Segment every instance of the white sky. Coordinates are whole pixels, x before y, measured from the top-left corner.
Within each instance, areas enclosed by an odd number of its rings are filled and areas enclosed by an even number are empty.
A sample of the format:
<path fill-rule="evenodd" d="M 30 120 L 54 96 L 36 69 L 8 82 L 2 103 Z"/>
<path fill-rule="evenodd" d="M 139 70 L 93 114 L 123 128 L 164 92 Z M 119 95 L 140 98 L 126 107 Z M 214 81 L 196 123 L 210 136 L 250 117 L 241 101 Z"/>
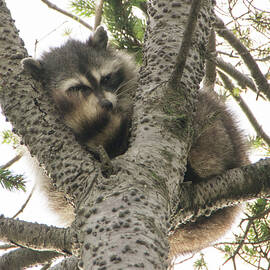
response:
<path fill-rule="evenodd" d="M 48 50 L 50 46 L 55 47 L 63 43 L 68 39 L 64 35 L 65 29 L 72 29 L 71 37 L 84 40 L 89 36 L 89 30 L 79 24 L 59 13 L 50 9 L 40 1 L 36 0 L 19 1 L 17 0 L 7 0 L 7 4 L 11 11 L 12 16 L 15 21 L 17 27 L 20 31 L 20 35 L 23 40 L 28 51 L 29 55 L 35 56 L 35 42 L 39 39 L 36 56 L 39 56 L 44 50 Z M 16 172 L 25 174 L 30 179 L 28 185 L 27 193 L 19 192 L 9 192 L 3 191 L 0 186 L 0 214 L 7 216 L 11 216 L 18 211 L 30 192 L 33 185 L 31 181 L 31 173 L 27 172 L 25 163 L 22 165 L 18 163 L 12 167 Z M 51 216 L 46 209 L 46 201 L 36 192 L 22 215 L 20 215 L 20 219 L 50 224 L 56 224 L 56 219 Z M 269 102 L 255 102 L 255 95 L 251 94 L 244 98 L 254 111 L 259 122 L 264 125 L 263 127 L 266 133 L 270 134 L 270 126 L 266 120 L 270 114 Z M 210 252 L 206 252 L 206 260 L 208 263 L 208 270 L 218 269 L 227 270 L 233 269 L 230 263 L 222 267 L 218 268 L 224 260 L 213 248 L 209 248 Z M 4 164 L 15 155 L 10 146 L 6 145 L 0 145 L 0 164 Z M 241 123 L 240 124 L 247 134 L 255 135 L 248 122 L 242 114 L 238 107 L 233 106 L 233 110 L 237 112 L 237 117 Z M 68 1 L 53 0 L 53 2 L 60 7 L 68 10 Z M 10 128 L 10 125 L 4 121 L 4 117 L 0 114 L 0 130 Z M 181 269 L 193 269 L 192 264 L 181 264 Z M 260 157 L 254 154 L 251 160 L 255 161 Z M 251 269 L 249 266 L 237 269 Z"/>

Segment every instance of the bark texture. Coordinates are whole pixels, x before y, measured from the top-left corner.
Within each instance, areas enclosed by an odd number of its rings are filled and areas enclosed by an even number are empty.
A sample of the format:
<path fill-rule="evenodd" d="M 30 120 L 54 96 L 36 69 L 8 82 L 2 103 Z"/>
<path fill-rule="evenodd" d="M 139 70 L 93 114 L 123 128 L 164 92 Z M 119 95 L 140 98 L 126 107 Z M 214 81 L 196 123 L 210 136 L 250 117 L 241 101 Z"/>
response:
<path fill-rule="evenodd" d="M 57 228 L 53 226 L 42 225 L 40 224 L 6 218 L 0 216 L 0 239 L 4 241 L 10 241 L 22 246 L 28 247 L 34 249 L 42 249 L 46 250 L 57 251 L 64 254 L 64 253 L 69 254 L 71 251 L 71 236 L 69 230 L 61 228 Z"/>

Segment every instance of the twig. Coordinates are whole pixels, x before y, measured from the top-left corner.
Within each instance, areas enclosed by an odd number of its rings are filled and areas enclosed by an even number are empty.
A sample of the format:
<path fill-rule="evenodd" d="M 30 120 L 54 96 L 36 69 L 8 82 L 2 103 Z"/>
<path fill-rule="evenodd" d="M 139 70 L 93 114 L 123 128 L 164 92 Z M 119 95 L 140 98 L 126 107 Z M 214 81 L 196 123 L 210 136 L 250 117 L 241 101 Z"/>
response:
<path fill-rule="evenodd" d="M 245 242 L 242 244 L 247 245 L 258 245 L 263 243 L 267 243 L 265 244 L 269 243 L 270 239 L 270 237 L 267 238 L 263 240 L 254 241 L 250 242 Z M 214 243 L 214 247 L 218 249 L 218 246 L 221 245 L 237 245 L 240 243 L 236 242 L 219 242 L 215 244 Z M 222 249 L 221 251 L 223 251 Z"/>
<path fill-rule="evenodd" d="M 34 52 L 34 57 L 36 57 L 37 47 L 39 42 L 44 39 L 48 36 L 54 32 L 59 28 L 66 23 L 68 22 L 66 21 L 65 21 L 58 26 L 52 30 L 48 33 L 44 35 L 44 36 L 39 39 L 36 39 L 35 43 Z"/>
<path fill-rule="evenodd" d="M 257 268 L 257 270 L 265 270 L 265 268 L 260 267 L 262 266 L 257 266 L 245 258 L 240 254 L 237 255 L 246 263 L 252 266 Z"/>
<path fill-rule="evenodd" d="M 234 252 L 233 255 L 232 255 L 222 264 L 224 265 L 231 259 L 233 260 L 234 266 L 235 264 L 235 258 L 238 253 L 239 256 L 239 252 L 243 245 L 248 233 L 249 229 L 251 226 L 253 221 L 249 221 L 248 223 L 242 239 L 240 241 L 238 246 Z"/>
<path fill-rule="evenodd" d="M 34 192 L 35 186 L 34 186 L 31 191 L 27 199 L 20 209 L 12 218 L 16 218 L 19 214 L 23 212 L 23 211 L 27 205 L 32 196 L 33 192 Z"/>
<path fill-rule="evenodd" d="M 11 166 L 16 162 L 23 156 L 23 152 L 21 152 L 18 154 L 13 158 L 5 164 L 0 166 L 0 169 L 6 169 Z"/>
<path fill-rule="evenodd" d="M 239 56 L 238 55 L 234 55 L 232 54 L 233 52 L 228 53 L 223 51 L 216 51 L 217 55 L 221 54 L 224 55 L 225 55 L 231 58 L 239 58 Z M 220 46 L 222 43 L 219 43 Z"/>
<path fill-rule="evenodd" d="M 241 97 L 240 95 L 235 95 L 233 91 L 235 88 L 229 78 L 223 72 L 219 71 L 218 72 L 218 73 L 222 80 L 226 89 L 228 89 L 233 97 L 237 102 L 247 117 L 249 121 L 259 136 L 262 137 L 265 142 L 270 146 L 270 138 L 264 131 L 262 127 L 257 121 L 253 114 L 245 102 Z"/>
<path fill-rule="evenodd" d="M 63 14 L 64 15 L 69 17 L 73 19 L 81 24 L 92 31 L 94 29 L 91 26 L 78 17 L 58 7 L 54 4 L 49 1 L 45 0 L 40 0 L 44 3 L 50 8 L 55 10 Z"/>
<path fill-rule="evenodd" d="M 104 0 L 103 2 L 103 0 L 99 0 L 98 2 L 97 0 L 95 12 L 95 17 L 94 30 L 96 30 L 96 28 L 100 25 L 102 17 L 103 7 Z"/>
<path fill-rule="evenodd" d="M 231 46 L 237 51 L 243 60 L 250 71 L 252 77 L 255 81 L 258 87 L 259 92 L 263 92 L 267 97 L 270 101 L 270 88 L 266 78 L 264 76 L 258 66 L 256 62 L 251 55 L 244 45 L 241 43 L 239 39 L 237 39 L 229 29 L 227 29 L 225 25 L 221 19 L 217 18 L 216 20 L 216 24 L 215 25 L 217 29 L 217 33 L 227 41 L 228 41 Z"/>
<path fill-rule="evenodd" d="M 267 209 L 261 213 L 258 214 L 250 217 L 249 215 L 247 218 L 243 219 L 244 221 L 247 220 L 252 220 L 264 218 L 265 216 L 270 214 L 270 208 Z"/>
<path fill-rule="evenodd" d="M 232 64 L 228 63 L 227 63 L 221 58 L 217 58 L 214 60 L 218 68 L 219 68 L 224 71 L 237 81 L 239 85 L 243 88 L 249 87 L 252 90 L 257 94 L 258 92 L 258 90 L 256 86 L 251 78 L 245 75 L 236 69 Z M 264 98 L 265 99 L 261 94 L 260 97 Z"/>
<path fill-rule="evenodd" d="M 177 265 L 181 264 L 187 261 L 192 259 L 196 254 L 196 253 L 193 254 L 189 256 L 189 257 L 184 259 L 179 262 L 173 264 Z"/>
<path fill-rule="evenodd" d="M 185 66 L 188 54 L 191 47 L 192 39 L 194 31 L 196 26 L 198 14 L 200 10 L 201 2 L 201 0 L 193 0 L 192 3 L 190 10 L 188 19 L 187 26 L 184 33 L 182 43 L 178 54 L 176 59 L 176 63 L 174 69 L 174 70 L 169 81 L 170 86 L 174 89 L 178 86 L 180 81 L 181 81 L 182 76 Z"/>
<path fill-rule="evenodd" d="M 266 62 L 266 61 L 270 61 L 270 56 L 267 56 L 263 58 L 259 58 L 255 59 L 255 61 Z"/>
<path fill-rule="evenodd" d="M 17 248 L 17 246 L 12 244 L 2 244 L 4 245 L 0 245 L 0 250 L 5 250 L 13 248 Z"/>

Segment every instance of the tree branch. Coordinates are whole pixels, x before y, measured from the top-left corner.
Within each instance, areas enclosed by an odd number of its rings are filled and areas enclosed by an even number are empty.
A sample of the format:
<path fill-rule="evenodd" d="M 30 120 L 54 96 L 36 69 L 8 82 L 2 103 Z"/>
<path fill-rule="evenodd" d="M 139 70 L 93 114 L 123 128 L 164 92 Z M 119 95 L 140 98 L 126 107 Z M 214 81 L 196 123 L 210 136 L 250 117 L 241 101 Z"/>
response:
<path fill-rule="evenodd" d="M 0 250 L 2 250 L 13 249 L 17 247 L 16 245 L 12 244 L 2 244 L 4 245 L 0 245 Z"/>
<path fill-rule="evenodd" d="M 63 254 L 71 254 L 72 246 L 71 235 L 69 229 L 59 228 L 54 227 L 40 224 L 17 220 L 0 216 L 0 238 L 2 241 L 15 243 L 18 245 L 34 249 L 44 249 L 53 251 L 57 251 Z"/>
<path fill-rule="evenodd" d="M 58 7 L 54 4 L 47 0 L 40 0 L 44 3 L 50 8 L 55 10 L 68 17 L 69 17 L 74 20 L 78 22 L 84 26 L 92 31 L 93 31 L 93 28 L 88 24 L 78 17 Z"/>
<path fill-rule="evenodd" d="M 264 76 L 260 70 L 256 62 L 251 55 L 244 45 L 240 42 L 240 40 L 235 37 L 230 30 L 227 29 L 225 25 L 221 19 L 217 18 L 215 26 L 217 30 L 217 33 L 227 41 L 228 41 L 231 46 L 237 51 L 243 60 L 250 71 L 252 77 L 255 81 L 257 85 L 259 91 L 263 92 L 267 97 L 270 101 L 270 88 L 266 78 Z"/>
<path fill-rule="evenodd" d="M 31 191 L 23 205 L 21 207 L 19 211 L 17 211 L 17 213 L 13 216 L 12 217 L 13 219 L 17 217 L 20 213 L 22 213 L 30 200 L 32 196 L 35 189 L 35 186 L 34 186 Z"/>
<path fill-rule="evenodd" d="M 72 256 L 72 257 L 65 259 L 56 265 L 48 269 L 51 270 L 79 270 L 78 265 L 78 259 L 76 257 Z"/>
<path fill-rule="evenodd" d="M 5 164 L 0 166 L 1 169 L 6 169 L 11 166 L 16 162 L 23 156 L 23 152 L 18 153 L 14 158 L 13 158 Z"/>
<path fill-rule="evenodd" d="M 103 5 L 104 1 L 103 0 L 100 0 L 96 1 L 95 19 L 94 28 L 95 31 L 96 29 L 100 24 L 102 19 Z"/>
<path fill-rule="evenodd" d="M 178 226 L 188 221 L 195 220 L 201 216 L 209 215 L 211 212 L 221 208 L 229 206 L 245 201 L 269 194 L 270 192 L 270 159 L 264 159 L 256 163 L 227 171 L 223 174 L 196 185 L 190 185 L 184 184 L 182 185 L 183 189 L 180 201 L 179 210 L 182 213 L 181 218 L 177 218 L 173 220 L 173 225 L 171 229 L 172 231 Z M 208 190 L 214 191 L 209 194 Z"/>
<path fill-rule="evenodd" d="M 158 172 L 161 179 L 167 179 L 166 184 L 168 188 L 171 201 L 172 212 L 174 212 L 174 208 L 179 199 L 178 187 L 186 168 L 187 151 L 193 134 L 192 131 L 194 104 L 193 94 L 199 88 L 199 84 L 204 74 L 203 68 L 204 64 L 204 59 L 202 49 L 206 47 L 209 33 L 208 29 L 211 25 L 213 17 L 213 10 L 212 1 L 206 2 L 200 9 L 200 16 L 198 16 L 198 25 L 204 25 L 204 28 L 197 27 L 197 35 L 193 37 L 192 44 L 192 49 L 186 57 L 185 68 L 180 82 L 177 77 L 178 83 L 177 88 L 174 88 L 165 82 L 172 81 L 172 73 L 176 71 L 176 56 L 182 57 L 179 53 L 179 44 L 182 44 L 182 40 L 185 32 L 187 32 L 183 26 L 187 24 L 190 12 L 185 12 L 185 10 L 191 11 L 190 2 L 186 2 L 182 4 L 176 3 L 172 3 L 168 10 L 154 1 L 148 3 L 149 17 L 149 21 L 144 46 L 144 64 L 141 68 L 140 73 L 140 84 L 142 91 L 137 92 L 138 97 L 135 110 L 135 125 L 137 128 L 135 140 L 133 144 L 141 160 L 147 160 L 147 165 L 150 170 L 154 172 Z M 160 164 L 164 163 L 164 158 L 173 157 L 169 164 L 173 164 L 174 171 L 171 170 L 171 165 L 166 166 L 166 171 L 161 171 Z M 164 13 L 169 13 L 170 21 L 164 20 Z M 137 119 L 146 118 L 147 122 L 136 122 Z M 190 25 L 196 23 L 191 20 Z M 156 155 L 162 152 L 162 156 Z M 179 182 L 179 175 L 182 176 Z M 156 124 L 147 124 L 152 122 Z"/>
<path fill-rule="evenodd" d="M 248 106 L 245 102 L 240 95 L 236 95 L 234 92 L 235 87 L 233 85 L 229 78 L 223 73 L 219 71 L 218 73 L 222 80 L 226 89 L 228 89 L 233 97 L 241 108 L 242 110 L 245 114 L 251 124 L 259 136 L 270 146 L 270 138 L 264 131 L 262 127 L 258 122 L 251 111 Z"/>
<path fill-rule="evenodd" d="M 195 30 L 197 22 L 197 18 L 199 13 L 201 4 L 201 0 L 193 0 L 190 9 L 189 13 L 188 20 L 182 41 L 181 46 L 176 59 L 176 63 L 170 79 L 169 80 L 169 84 L 173 89 L 177 89 L 182 78 L 183 72 L 186 65 L 186 61 L 188 56 L 189 51 L 192 46 L 192 42 L 193 34 Z"/>
<path fill-rule="evenodd" d="M 250 228 L 253 222 L 253 221 L 250 220 L 247 225 L 242 239 L 240 239 L 240 240 L 237 247 L 233 252 L 233 254 L 228 258 L 226 260 L 223 264 L 223 265 L 227 263 L 228 261 L 232 259 L 234 264 L 235 264 L 235 260 L 237 255 L 238 255 L 241 248 L 243 247 L 245 240 L 246 239 Z"/>
<path fill-rule="evenodd" d="M 63 256 L 63 254 L 51 251 L 38 251 L 25 248 L 19 248 L 17 249 L 8 253 L 6 253 L 0 257 L 0 269 L 7 270 L 21 269 L 25 269 L 27 267 L 36 266 L 34 265 L 44 263 L 46 262 L 56 258 L 59 257 Z"/>
<path fill-rule="evenodd" d="M 206 59 L 206 63 L 204 81 L 203 80 L 204 85 L 204 89 L 205 88 L 211 91 L 215 89 L 214 88 L 216 81 L 216 64 L 211 61 L 212 60 Z M 208 43 L 207 53 L 211 55 L 216 53 L 216 41 L 215 32 L 212 28 L 209 38 Z"/>
<path fill-rule="evenodd" d="M 258 91 L 257 86 L 256 86 L 251 78 L 245 75 L 236 69 L 232 64 L 228 63 L 226 63 L 222 58 L 218 58 L 218 57 L 212 60 L 215 61 L 215 62 L 218 68 L 222 70 L 228 74 L 234 79 L 236 80 L 241 87 L 241 88 L 246 89 L 244 88 L 248 87 L 257 94 L 258 94 Z M 265 99 L 264 96 L 261 95 L 259 96 Z"/>

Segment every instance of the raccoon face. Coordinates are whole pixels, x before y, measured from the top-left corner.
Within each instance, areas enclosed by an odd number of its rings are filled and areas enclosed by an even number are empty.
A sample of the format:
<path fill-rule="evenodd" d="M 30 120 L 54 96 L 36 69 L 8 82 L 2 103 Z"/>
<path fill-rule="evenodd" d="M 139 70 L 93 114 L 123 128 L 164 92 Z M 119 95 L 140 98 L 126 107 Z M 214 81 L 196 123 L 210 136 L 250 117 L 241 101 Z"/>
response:
<path fill-rule="evenodd" d="M 130 56 L 107 47 L 107 34 L 103 27 L 99 27 L 93 35 L 85 43 L 75 40 L 71 40 L 61 47 L 53 49 L 49 52 L 44 54 L 39 62 L 30 58 L 23 59 L 23 67 L 36 79 L 40 80 L 44 86 L 50 93 L 64 119 L 65 123 L 73 130 L 80 142 L 87 144 L 103 145 L 109 153 L 112 152 L 112 145 L 115 141 L 117 136 L 122 138 L 126 135 L 132 112 L 132 98 L 136 85 L 136 68 L 133 61 Z M 119 140 L 118 147 L 121 143 Z"/>

